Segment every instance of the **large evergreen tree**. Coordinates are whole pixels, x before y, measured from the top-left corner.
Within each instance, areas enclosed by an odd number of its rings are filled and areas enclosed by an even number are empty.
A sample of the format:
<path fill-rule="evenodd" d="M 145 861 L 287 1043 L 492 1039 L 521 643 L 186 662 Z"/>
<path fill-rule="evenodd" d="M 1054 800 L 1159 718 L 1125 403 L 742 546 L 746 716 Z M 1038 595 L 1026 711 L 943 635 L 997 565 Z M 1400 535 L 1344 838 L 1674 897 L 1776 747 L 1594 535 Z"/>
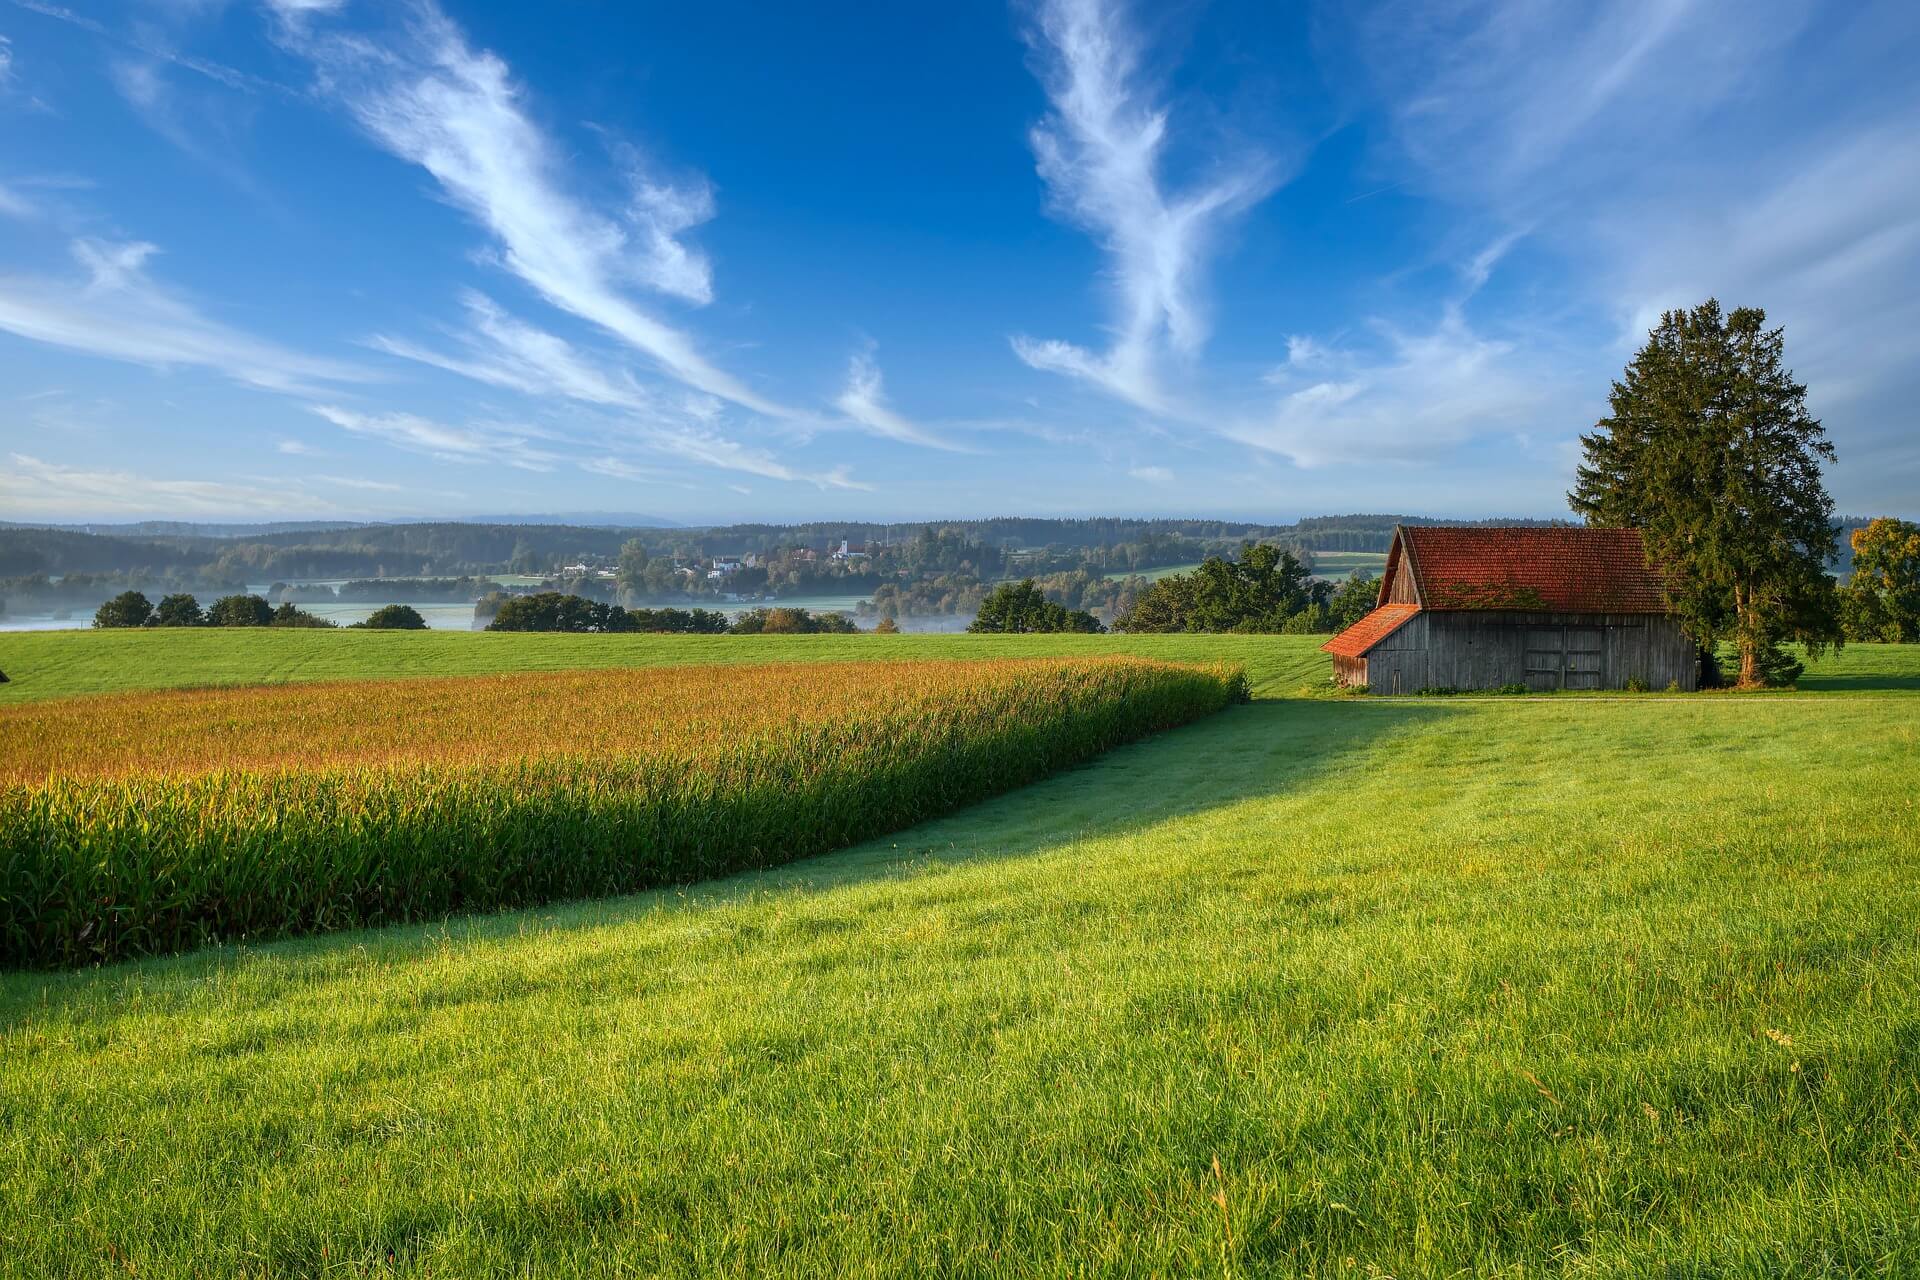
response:
<path fill-rule="evenodd" d="M 1582 439 L 1586 455 L 1569 502 L 1591 526 L 1641 528 L 1650 557 L 1667 571 L 1669 600 L 1691 636 L 1706 649 L 1727 638 L 1738 644 L 1742 685 L 1791 678 L 1792 665 L 1779 648 L 1787 641 L 1800 641 L 1816 654 L 1841 640 L 1835 584 L 1825 569 L 1834 552 L 1833 504 L 1822 483 L 1821 464 L 1836 457 L 1821 425 L 1807 410 L 1805 389 L 1784 365 L 1783 329 L 1767 329 L 1763 310 L 1742 307 L 1726 315 L 1712 299 L 1690 311 L 1668 311 L 1610 392 L 1611 413 Z"/>

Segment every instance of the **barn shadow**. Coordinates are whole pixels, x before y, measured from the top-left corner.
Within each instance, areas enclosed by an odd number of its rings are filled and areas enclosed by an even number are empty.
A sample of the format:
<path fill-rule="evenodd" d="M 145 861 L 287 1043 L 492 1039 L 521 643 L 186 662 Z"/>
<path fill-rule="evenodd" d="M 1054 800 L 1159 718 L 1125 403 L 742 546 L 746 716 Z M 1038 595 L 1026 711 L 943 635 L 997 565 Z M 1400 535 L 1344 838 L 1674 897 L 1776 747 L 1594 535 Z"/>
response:
<path fill-rule="evenodd" d="M 1816 666 L 1799 680 L 1798 688 L 1805 692 L 1840 693 L 1893 692 L 1920 692 L 1920 673 L 1900 674 L 1891 672 L 1823 673 Z"/>
<path fill-rule="evenodd" d="M 935 863 L 946 866 L 1017 858 L 1069 842 L 1140 832 L 1173 820 L 1319 784 L 1332 774 L 1352 773 L 1356 788 L 1364 781 L 1363 759 L 1381 744 L 1462 709 L 1456 706 L 1397 702 L 1260 700 L 1115 751 L 1032 785 L 842 851 L 733 879 L 767 887 L 828 889 Z M 713 883 L 716 892 L 733 888 L 733 880 Z"/>

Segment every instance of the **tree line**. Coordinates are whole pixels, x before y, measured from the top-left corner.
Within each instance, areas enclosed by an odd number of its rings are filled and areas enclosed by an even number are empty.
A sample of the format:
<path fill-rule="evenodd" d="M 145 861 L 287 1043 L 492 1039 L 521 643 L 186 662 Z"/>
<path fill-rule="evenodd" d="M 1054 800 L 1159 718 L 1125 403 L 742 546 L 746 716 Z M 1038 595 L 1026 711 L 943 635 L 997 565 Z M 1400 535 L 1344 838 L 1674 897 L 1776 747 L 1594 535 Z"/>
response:
<path fill-rule="evenodd" d="M 812 613 L 805 608 L 769 607 L 750 610 L 732 619 L 722 612 L 697 608 L 631 608 L 558 592 L 543 592 L 504 598 L 485 629 L 491 631 L 520 632 L 700 634 L 793 634 L 852 633 L 859 630 L 852 621 L 836 613 Z"/>
<path fill-rule="evenodd" d="M 277 607 L 258 594 L 239 593 L 221 597 L 204 609 L 190 592 L 165 595 L 156 606 L 143 592 L 127 590 L 99 606 L 91 625 L 101 629 L 156 627 L 240 627 L 333 628 L 339 625 L 286 601 Z M 427 624 L 418 611 L 404 604 L 391 604 L 377 610 L 364 621 L 350 624 L 353 629 L 425 630 Z"/>
<path fill-rule="evenodd" d="M 1369 575 L 1355 575 L 1339 585 L 1312 577 L 1308 567 L 1292 550 L 1248 541 L 1235 556 L 1210 556 L 1190 573 L 1168 575 L 1152 583 L 1113 621 L 1112 630 L 1135 633 L 1175 633 L 1308 634 L 1334 632 L 1358 620 L 1375 605 L 1379 583 Z M 1039 580 L 1003 583 L 985 597 L 969 630 L 977 633 L 1102 632 L 1108 629 L 1089 610 L 1073 609 L 1051 597 Z"/>

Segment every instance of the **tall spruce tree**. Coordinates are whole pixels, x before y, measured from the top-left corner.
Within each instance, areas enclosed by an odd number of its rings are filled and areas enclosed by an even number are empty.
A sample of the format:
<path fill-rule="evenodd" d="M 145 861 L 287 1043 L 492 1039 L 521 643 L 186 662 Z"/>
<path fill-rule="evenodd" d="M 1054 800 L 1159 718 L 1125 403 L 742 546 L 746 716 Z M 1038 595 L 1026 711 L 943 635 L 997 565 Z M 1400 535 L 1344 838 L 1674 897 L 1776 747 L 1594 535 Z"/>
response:
<path fill-rule="evenodd" d="M 1832 501 L 1822 481 L 1821 464 L 1836 458 L 1822 425 L 1807 412 L 1806 390 L 1783 364 L 1783 329 L 1766 329 L 1764 310 L 1743 307 L 1723 316 L 1716 299 L 1690 310 L 1667 312 L 1610 392 L 1611 413 L 1582 438 L 1586 456 L 1568 500 L 1590 526 L 1642 528 L 1649 556 L 1669 572 L 1669 600 L 1691 636 L 1707 650 L 1726 638 L 1738 645 L 1741 684 L 1790 681 L 1798 670 L 1779 646 L 1797 640 L 1816 655 L 1841 641 L 1836 585 L 1825 569 L 1836 546 Z"/>

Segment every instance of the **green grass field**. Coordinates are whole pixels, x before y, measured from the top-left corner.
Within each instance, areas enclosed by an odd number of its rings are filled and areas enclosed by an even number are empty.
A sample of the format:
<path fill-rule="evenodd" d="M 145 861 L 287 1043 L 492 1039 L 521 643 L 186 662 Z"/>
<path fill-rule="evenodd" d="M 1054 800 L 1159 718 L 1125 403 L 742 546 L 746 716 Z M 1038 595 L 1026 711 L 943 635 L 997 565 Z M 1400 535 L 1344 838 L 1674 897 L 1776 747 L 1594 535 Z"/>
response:
<path fill-rule="evenodd" d="M 1382 552 L 1316 551 L 1313 555 L 1315 576 L 1335 581 L 1343 581 L 1357 573 L 1364 572 L 1378 578 L 1384 571 L 1386 554 Z"/>
<path fill-rule="evenodd" d="M 0 638 L 1 696 L 227 680 L 614 661 L 941 655 L 957 644 L 1004 652 L 1145 652 L 1246 661 L 1263 698 L 962 813 L 837 855 L 683 891 L 0 981 L 0 1275 L 1084 1274 L 1702 1277 L 1920 1274 L 1920 715 L 1920 650 L 1852 647 L 1789 695 L 1424 701 L 1284 696 L 1326 674 L 1312 638 L 735 638 L 732 645 L 608 637 L 199 635 Z"/>
<path fill-rule="evenodd" d="M 140 689 L 616 667 L 813 661 L 1128 654 L 1198 662 L 1244 662 L 1251 678 L 1270 692 L 1328 679 L 1329 667 L 1316 645 L 1325 637 L 1117 636 L 833 635 L 691 636 L 285 630 L 203 629 L 0 633 L 0 665 L 12 682 L 0 686 L 0 705 L 43 698 Z"/>
<path fill-rule="evenodd" d="M 1152 582 L 1174 575 L 1188 573 L 1200 567 L 1199 562 L 1194 563 L 1164 566 L 1138 570 L 1118 570 L 1109 572 L 1102 576 L 1111 579 L 1120 579 L 1137 576 Z"/>
<path fill-rule="evenodd" d="M 644 666 L 1018 656 L 1087 656 L 1115 653 L 1178 661 L 1242 663 L 1257 692 L 1270 697 L 1323 691 L 1330 677 L 1330 660 L 1317 649 L 1325 636 L 1085 635 L 981 636 L 967 634 L 702 636 L 214 629 L 0 632 L 0 665 L 12 682 L 0 685 L 0 706 L 45 698 L 146 689 Z M 1896 646 L 1861 645 L 1811 666 L 1800 687 L 1813 692 L 1920 691 L 1920 658 Z"/>

